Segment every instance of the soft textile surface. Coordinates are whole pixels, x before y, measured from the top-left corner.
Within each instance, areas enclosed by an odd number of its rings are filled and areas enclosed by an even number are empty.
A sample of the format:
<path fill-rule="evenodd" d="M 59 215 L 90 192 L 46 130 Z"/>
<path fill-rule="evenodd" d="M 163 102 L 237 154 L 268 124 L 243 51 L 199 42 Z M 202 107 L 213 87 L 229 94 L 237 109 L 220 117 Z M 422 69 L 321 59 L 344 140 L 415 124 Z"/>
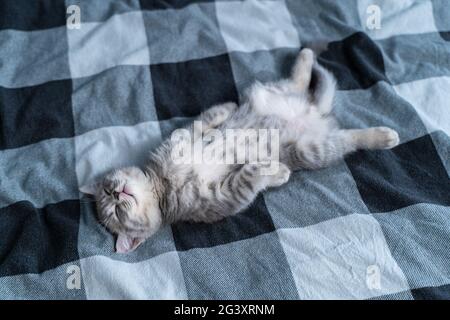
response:
<path fill-rule="evenodd" d="M 410 0 L 219 1 L 91 0 L 1 0 L 0 11 L 0 298 L 102 299 L 109 298 L 225 298 L 242 299 L 383 298 L 410 299 L 450 298 L 450 13 L 448 1 Z M 398 130 L 402 143 L 392 150 L 358 152 L 324 171 L 294 173 L 288 185 L 263 193 L 246 212 L 213 225 L 183 223 L 164 228 L 132 254 L 120 255 L 113 253 L 114 239 L 95 220 L 93 204 L 79 194 L 78 187 L 98 178 L 110 169 L 132 164 L 143 165 L 148 152 L 172 132 L 215 103 L 242 99 L 246 87 L 256 79 L 264 81 L 286 77 L 300 48 L 309 46 L 320 51 L 319 60 L 337 76 L 339 89 L 335 101 L 335 112 L 343 127 L 389 126 Z M 72 3 L 80 6 L 81 29 L 66 29 L 66 7 Z M 381 29 L 369 30 L 365 24 L 373 11 L 366 9 L 373 3 L 381 9 Z"/>

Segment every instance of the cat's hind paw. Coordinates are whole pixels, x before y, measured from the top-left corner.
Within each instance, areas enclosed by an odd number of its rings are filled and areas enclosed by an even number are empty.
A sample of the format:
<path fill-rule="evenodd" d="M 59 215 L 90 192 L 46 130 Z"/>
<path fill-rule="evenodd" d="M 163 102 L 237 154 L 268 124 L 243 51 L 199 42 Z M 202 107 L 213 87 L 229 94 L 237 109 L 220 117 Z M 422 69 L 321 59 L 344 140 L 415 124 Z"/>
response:
<path fill-rule="evenodd" d="M 309 48 L 305 48 L 300 51 L 299 56 L 300 63 L 307 64 L 312 64 L 314 61 L 314 51 Z"/>
<path fill-rule="evenodd" d="M 398 133 L 394 130 L 390 128 L 386 127 L 374 127 L 376 128 L 372 128 L 373 132 L 373 137 L 372 135 L 374 146 L 375 148 L 380 149 L 389 149 L 393 148 L 398 145 L 400 141 Z"/>

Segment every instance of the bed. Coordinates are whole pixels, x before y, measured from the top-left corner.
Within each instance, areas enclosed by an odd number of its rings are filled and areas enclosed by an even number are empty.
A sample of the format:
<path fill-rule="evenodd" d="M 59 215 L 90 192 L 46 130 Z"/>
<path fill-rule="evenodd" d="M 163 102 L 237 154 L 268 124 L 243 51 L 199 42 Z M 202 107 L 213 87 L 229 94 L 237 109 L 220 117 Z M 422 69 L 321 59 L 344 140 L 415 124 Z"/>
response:
<path fill-rule="evenodd" d="M 450 9 L 446 0 L 359 0 L 327 1 L 267 0 L 229 1 L 77 0 L 3 0 L 0 7 L 0 299 L 450 299 Z M 193 120 L 201 111 L 219 102 L 242 101 L 247 87 L 255 80 L 270 81 L 286 77 L 301 47 L 313 47 L 321 63 L 337 76 L 338 90 L 335 100 L 335 113 L 342 127 L 390 126 L 399 132 L 401 144 L 391 150 L 357 152 L 325 170 L 296 172 L 286 186 L 264 192 L 245 212 L 212 225 L 181 223 L 165 227 L 135 251 L 125 255 L 114 253 L 114 238 L 96 221 L 94 203 L 79 193 L 79 187 L 94 181 L 113 168 L 144 164 L 149 152 L 174 130 Z"/>

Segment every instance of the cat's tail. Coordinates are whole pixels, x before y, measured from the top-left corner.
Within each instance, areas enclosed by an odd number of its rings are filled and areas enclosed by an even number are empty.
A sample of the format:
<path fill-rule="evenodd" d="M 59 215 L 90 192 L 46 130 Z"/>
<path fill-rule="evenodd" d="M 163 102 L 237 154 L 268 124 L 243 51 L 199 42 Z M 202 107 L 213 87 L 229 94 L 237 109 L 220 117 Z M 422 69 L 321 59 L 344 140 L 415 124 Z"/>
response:
<path fill-rule="evenodd" d="M 313 65 L 312 74 L 312 82 L 310 87 L 311 91 L 312 103 L 317 106 L 319 111 L 323 116 L 328 115 L 332 111 L 333 105 L 333 101 L 336 90 L 336 81 L 332 73 L 319 64 L 316 59 Z"/>

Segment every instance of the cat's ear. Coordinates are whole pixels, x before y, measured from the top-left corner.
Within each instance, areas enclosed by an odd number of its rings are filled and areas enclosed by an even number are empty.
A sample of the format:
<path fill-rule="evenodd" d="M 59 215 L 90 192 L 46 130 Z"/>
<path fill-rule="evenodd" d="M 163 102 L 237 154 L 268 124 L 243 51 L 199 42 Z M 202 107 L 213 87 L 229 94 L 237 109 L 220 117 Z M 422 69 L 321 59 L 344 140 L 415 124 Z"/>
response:
<path fill-rule="evenodd" d="M 134 251 L 139 245 L 145 241 L 145 238 L 134 238 L 123 234 L 119 234 L 116 241 L 116 252 L 119 253 L 126 253 Z"/>
<path fill-rule="evenodd" d="M 94 184 L 89 184 L 79 187 L 79 190 L 80 192 L 88 195 L 95 196 L 96 192 L 96 191 L 99 187 L 99 184 L 97 183 L 92 183 Z"/>

